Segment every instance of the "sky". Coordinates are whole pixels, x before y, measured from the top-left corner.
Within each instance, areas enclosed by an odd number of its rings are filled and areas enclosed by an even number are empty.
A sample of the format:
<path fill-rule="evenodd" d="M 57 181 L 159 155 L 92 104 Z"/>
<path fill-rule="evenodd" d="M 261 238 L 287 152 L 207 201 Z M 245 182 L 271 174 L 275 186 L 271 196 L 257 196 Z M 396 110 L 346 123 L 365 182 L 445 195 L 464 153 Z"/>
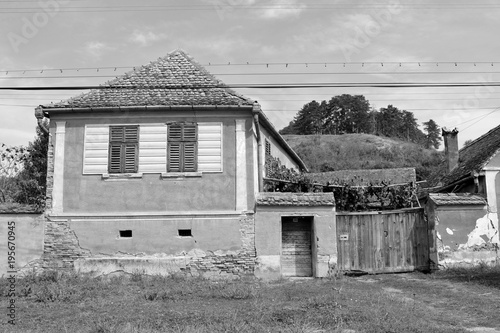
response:
<path fill-rule="evenodd" d="M 14 90 L 5 88 L 22 87 L 81 86 L 98 85 L 180 48 L 189 54 L 219 79 L 228 84 L 317 84 L 329 87 L 275 89 L 237 88 L 238 92 L 259 102 L 263 110 L 278 130 L 287 125 L 303 105 L 313 100 L 320 101 L 342 94 L 364 95 L 376 109 L 392 105 L 400 109 L 413 112 L 419 124 L 432 119 L 441 127 L 458 128 L 459 145 L 480 136 L 500 124 L 500 87 L 493 84 L 500 82 L 500 44 L 498 40 L 500 8 L 500 0 L 465 1 L 431 0 L 406 1 L 400 0 L 359 1 L 293 0 L 145 0 L 139 1 L 119 0 L 0 0 L 0 142 L 9 145 L 26 145 L 35 138 L 36 120 L 33 112 L 36 106 L 66 99 L 86 91 L 38 90 Z M 419 84 L 418 88 L 401 86 Z"/>

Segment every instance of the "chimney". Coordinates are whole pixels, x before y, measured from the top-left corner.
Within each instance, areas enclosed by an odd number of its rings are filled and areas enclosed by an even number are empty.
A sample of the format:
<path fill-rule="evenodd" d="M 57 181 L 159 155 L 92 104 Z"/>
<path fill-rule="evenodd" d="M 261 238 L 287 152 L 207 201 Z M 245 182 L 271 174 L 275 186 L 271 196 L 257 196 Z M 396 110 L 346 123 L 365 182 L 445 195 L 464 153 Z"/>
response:
<path fill-rule="evenodd" d="M 446 128 L 442 128 L 442 135 L 444 140 L 445 150 L 445 154 L 448 172 L 452 171 L 454 167 L 458 165 L 459 156 L 458 151 L 458 131 L 456 128 L 452 130 L 447 130 Z"/>

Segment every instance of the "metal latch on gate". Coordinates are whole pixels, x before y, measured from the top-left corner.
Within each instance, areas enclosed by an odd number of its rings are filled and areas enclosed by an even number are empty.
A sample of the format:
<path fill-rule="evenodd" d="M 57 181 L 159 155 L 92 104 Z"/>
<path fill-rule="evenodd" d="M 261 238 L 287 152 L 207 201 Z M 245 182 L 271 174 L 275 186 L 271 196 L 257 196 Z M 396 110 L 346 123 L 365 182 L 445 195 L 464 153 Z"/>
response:
<path fill-rule="evenodd" d="M 340 238 L 341 242 L 342 240 L 344 241 L 348 241 L 349 237 L 348 234 L 342 234 L 341 236 L 340 234 Z"/>

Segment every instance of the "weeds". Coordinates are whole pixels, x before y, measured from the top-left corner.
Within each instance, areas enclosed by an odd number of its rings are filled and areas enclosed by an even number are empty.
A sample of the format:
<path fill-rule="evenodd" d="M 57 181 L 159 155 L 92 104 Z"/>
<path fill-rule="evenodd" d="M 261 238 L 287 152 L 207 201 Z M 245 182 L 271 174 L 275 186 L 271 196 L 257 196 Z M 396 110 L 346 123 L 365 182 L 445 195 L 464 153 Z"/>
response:
<path fill-rule="evenodd" d="M 442 328 L 441 318 L 436 319 L 422 303 L 410 302 L 398 296 L 389 295 L 374 284 L 362 283 L 350 278 L 294 281 L 284 280 L 268 283 L 253 279 L 228 281 L 224 280 L 212 281 L 198 277 L 190 278 L 151 276 L 139 274 L 106 278 L 93 278 L 88 275 L 48 272 L 40 275 L 30 275 L 18 281 L 25 288 L 16 303 L 20 309 L 19 313 L 29 313 L 19 326 L 19 332 L 40 332 L 45 333 L 59 331 L 65 325 L 67 331 L 78 333 L 108 333 L 207 332 L 340 332 L 344 329 L 352 329 L 358 332 L 461 332 L 455 328 Z M 2 307 L 7 298 L 1 296 Z M 0 286 L 4 285 L 5 279 L 0 279 Z"/>
<path fill-rule="evenodd" d="M 465 267 L 463 266 L 453 266 L 439 271 L 435 273 L 436 278 L 445 279 L 457 282 L 463 282 L 479 284 L 500 289 L 500 265 L 489 265 L 484 262 L 477 263 L 479 264 Z"/>

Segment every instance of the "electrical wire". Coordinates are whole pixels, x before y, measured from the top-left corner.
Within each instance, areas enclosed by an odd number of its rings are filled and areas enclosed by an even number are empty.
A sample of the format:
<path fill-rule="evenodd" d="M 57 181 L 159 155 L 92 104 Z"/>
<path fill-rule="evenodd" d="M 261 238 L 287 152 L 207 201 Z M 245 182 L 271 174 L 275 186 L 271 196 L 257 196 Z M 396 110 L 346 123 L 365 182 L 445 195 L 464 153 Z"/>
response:
<path fill-rule="evenodd" d="M 259 66 L 269 68 L 270 66 L 274 67 L 278 66 L 287 68 L 293 66 L 320 66 L 322 67 L 331 65 L 342 66 L 346 66 L 350 67 L 359 65 L 362 67 L 375 65 L 379 66 L 390 65 L 395 65 L 399 67 L 414 65 L 420 67 L 430 65 L 437 67 L 445 65 L 450 65 L 453 67 L 459 67 L 463 65 L 471 65 L 475 67 L 478 65 L 486 65 L 490 67 L 493 67 L 500 64 L 500 62 L 494 61 L 459 62 L 455 61 L 447 62 L 383 62 L 385 61 L 377 62 L 306 62 L 259 62 L 253 63 L 249 62 L 237 63 L 228 62 L 222 63 L 206 63 L 201 65 L 205 67 L 238 67 Z M 107 70 L 111 70 L 115 71 L 119 69 L 139 69 L 145 66 L 103 66 L 101 67 L 81 67 L 59 68 L 20 69 L 10 69 L 0 70 L 0 73 L 6 73 L 4 74 L 20 72 L 22 73 L 37 72 L 41 73 L 54 71 L 58 72 L 71 71 L 85 71 L 90 70 L 94 71 Z M 458 73 L 458 71 L 454 71 L 453 73 Z M 488 71 L 484 73 L 489 73 L 492 71 Z M 476 74 L 481 72 L 472 72 Z"/>
<path fill-rule="evenodd" d="M 415 82 L 369 83 L 362 82 L 344 83 L 336 83 L 328 82 L 318 83 L 314 82 L 304 83 L 279 83 L 257 84 L 227 84 L 223 86 L 218 86 L 202 85 L 198 86 L 194 85 L 148 86 L 67 86 L 11 86 L 13 87 L 0 86 L 0 90 L 77 90 L 100 89 L 160 89 L 171 90 L 194 89 L 234 88 L 271 89 L 292 89 L 315 88 L 335 87 L 336 88 L 355 88 L 359 87 L 382 88 L 438 88 L 465 87 L 475 87 L 500 86 L 500 82 L 479 82 L 451 82 L 445 83 L 425 82 L 413 83 Z"/>

